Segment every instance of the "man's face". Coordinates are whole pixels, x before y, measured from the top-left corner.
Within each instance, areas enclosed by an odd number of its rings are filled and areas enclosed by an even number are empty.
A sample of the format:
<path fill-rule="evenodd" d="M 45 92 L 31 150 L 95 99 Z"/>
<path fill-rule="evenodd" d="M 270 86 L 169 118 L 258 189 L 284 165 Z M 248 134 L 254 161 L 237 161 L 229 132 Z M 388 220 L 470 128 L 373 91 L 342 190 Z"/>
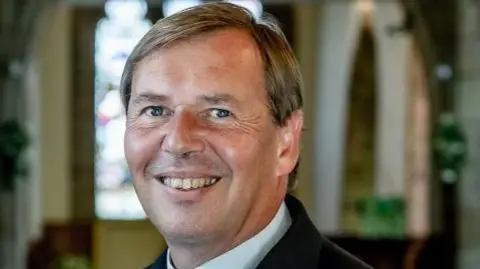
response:
<path fill-rule="evenodd" d="M 286 192 L 288 173 L 294 168 L 298 155 L 298 140 L 303 118 L 299 110 L 283 128 L 275 125 L 269 111 L 261 57 L 255 44 L 246 33 L 238 30 L 221 30 L 177 43 L 170 47 L 162 49 L 145 59 L 136 67 L 127 117 L 127 127 L 125 137 L 125 153 L 139 198 L 148 216 L 168 241 L 191 243 L 225 240 L 251 236 L 250 232 L 274 215 Z"/>

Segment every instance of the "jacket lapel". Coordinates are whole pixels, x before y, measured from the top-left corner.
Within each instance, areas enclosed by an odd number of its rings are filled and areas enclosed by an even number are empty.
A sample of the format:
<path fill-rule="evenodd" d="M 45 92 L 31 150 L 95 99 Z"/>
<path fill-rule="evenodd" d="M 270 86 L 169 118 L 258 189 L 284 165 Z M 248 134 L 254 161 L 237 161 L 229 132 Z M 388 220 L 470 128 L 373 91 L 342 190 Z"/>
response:
<path fill-rule="evenodd" d="M 166 260 L 167 256 L 167 251 L 165 250 L 157 259 L 154 263 L 146 268 L 144 269 L 167 269 L 167 264 Z"/>
<path fill-rule="evenodd" d="M 322 237 L 314 225 L 309 218 L 301 202 L 292 196 L 288 195 L 285 200 L 292 219 L 292 224 L 290 228 L 284 236 L 272 250 L 267 255 L 258 266 L 257 269 L 280 269 L 303 268 L 317 268 L 319 263 L 321 249 L 323 240 Z"/>
<path fill-rule="evenodd" d="M 273 248 L 266 256 L 258 266 L 257 269 L 281 269 L 304 268 L 317 268 L 319 263 L 320 255 L 323 239 L 322 237 L 308 216 L 301 202 L 292 196 L 287 195 L 285 201 L 292 219 L 292 225 L 284 236 Z M 167 269 L 167 263 L 166 261 L 167 251 L 164 251 L 162 255 L 151 265 L 145 269 Z"/>

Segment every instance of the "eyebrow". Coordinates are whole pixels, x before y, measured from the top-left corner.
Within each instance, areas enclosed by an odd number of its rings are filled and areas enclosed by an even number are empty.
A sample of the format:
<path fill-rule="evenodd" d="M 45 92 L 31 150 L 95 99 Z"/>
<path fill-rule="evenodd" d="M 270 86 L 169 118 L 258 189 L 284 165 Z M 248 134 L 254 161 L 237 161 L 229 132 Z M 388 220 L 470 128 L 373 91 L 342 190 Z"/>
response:
<path fill-rule="evenodd" d="M 212 95 L 202 95 L 197 99 L 199 99 L 204 102 L 215 105 L 223 104 L 227 104 L 229 103 L 234 104 L 238 104 L 239 102 L 239 100 L 237 98 L 230 94 L 214 94 Z"/>
<path fill-rule="evenodd" d="M 145 103 L 145 102 L 150 103 L 154 103 L 165 102 L 169 100 L 169 97 L 165 95 L 161 95 L 148 93 L 143 93 L 136 96 L 132 99 L 132 103 L 134 104 Z"/>
<path fill-rule="evenodd" d="M 230 94 L 223 93 L 225 94 L 216 94 L 206 95 L 206 94 L 198 96 L 197 99 L 198 101 L 213 105 L 228 104 L 238 105 L 239 101 L 236 97 Z M 153 103 L 163 103 L 171 101 L 168 96 L 160 94 L 142 93 L 132 98 L 132 104 Z"/>

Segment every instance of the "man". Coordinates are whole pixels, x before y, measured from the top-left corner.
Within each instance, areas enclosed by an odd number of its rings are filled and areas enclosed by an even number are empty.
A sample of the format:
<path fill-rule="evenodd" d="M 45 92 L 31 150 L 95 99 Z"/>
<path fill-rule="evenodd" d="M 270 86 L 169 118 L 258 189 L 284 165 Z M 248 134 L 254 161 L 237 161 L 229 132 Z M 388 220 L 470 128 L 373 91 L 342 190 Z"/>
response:
<path fill-rule="evenodd" d="M 313 269 L 351 269 L 370 268 L 322 237 L 307 216 L 301 203 L 287 193 L 289 187 L 293 187 L 295 178 L 288 175 L 294 173 L 298 160 L 303 119 L 300 71 L 292 51 L 280 29 L 272 19 L 257 22 L 247 10 L 228 3 L 208 3 L 173 15 L 157 22 L 136 47 L 127 61 L 121 83 L 121 90 L 127 113 L 127 124 L 125 136 L 125 153 L 138 196 L 149 218 L 166 240 L 169 248 L 148 268 L 189 269 L 286 268 Z"/>

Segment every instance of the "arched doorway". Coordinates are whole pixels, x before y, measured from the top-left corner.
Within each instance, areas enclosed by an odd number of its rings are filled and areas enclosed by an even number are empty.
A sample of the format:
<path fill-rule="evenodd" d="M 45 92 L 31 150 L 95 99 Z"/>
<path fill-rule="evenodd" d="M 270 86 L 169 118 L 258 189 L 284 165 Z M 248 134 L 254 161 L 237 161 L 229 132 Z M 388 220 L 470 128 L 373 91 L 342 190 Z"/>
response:
<path fill-rule="evenodd" d="M 376 76 L 376 59 L 375 38 L 370 24 L 365 21 L 361 29 L 358 39 L 357 47 L 351 76 L 349 89 L 346 139 L 345 152 L 345 163 L 344 186 L 342 208 L 343 212 L 342 217 L 342 229 L 343 233 L 356 235 L 360 233 L 360 224 L 358 219 L 357 206 L 358 201 L 373 194 L 374 190 L 375 166 L 375 150 L 377 97 Z"/>
<path fill-rule="evenodd" d="M 320 41 L 317 109 L 316 134 L 316 186 L 315 190 L 317 221 L 318 228 L 328 234 L 351 233 L 359 235 L 358 218 L 355 214 L 355 203 L 362 198 L 391 198 L 399 200 L 408 207 L 403 213 L 401 222 L 409 222 L 405 218 L 411 215 L 409 196 L 411 162 L 409 155 L 411 150 L 410 146 L 412 142 L 415 146 L 428 144 L 430 138 L 420 135 L 413 138 L 409 129 L 420 121 L 422 111 L 429 114 L 430 100 L 428 94 L 423 96 L 424 106 L 420 105 L 417 97 L 412 97 L 411 71 L 416 70 L 411 65 L 422 66 L 423 57 L 409 55 L 414 38 L 407 32 L 394 32 L 390 30 L 403 24 L 405 13 L 398 2 L 378 2 L 362 0 L 339 4 L 325 4 Z M 412 169 L 428 171 L 431 163 L 421 160 Z M 363 87 L 370 89 L 364 92 L 370 98 L 358 103 L 361 97 L 355 90 Z M 415 202 L 426 202 L 420 208 L 430 208 L 429 199 Z M 405 236 L 411 230 L 403 224 L 402 232 Z M 423 153 L 415 152 L 417 160 L 424 157 Z M 426 81 L 426 73 L 419 73 L 422 81 Z M 366 23 L 371 26 L 370 30 L 364 27 Z M 412 63 L 412 56 L 417 62 Z"/>

